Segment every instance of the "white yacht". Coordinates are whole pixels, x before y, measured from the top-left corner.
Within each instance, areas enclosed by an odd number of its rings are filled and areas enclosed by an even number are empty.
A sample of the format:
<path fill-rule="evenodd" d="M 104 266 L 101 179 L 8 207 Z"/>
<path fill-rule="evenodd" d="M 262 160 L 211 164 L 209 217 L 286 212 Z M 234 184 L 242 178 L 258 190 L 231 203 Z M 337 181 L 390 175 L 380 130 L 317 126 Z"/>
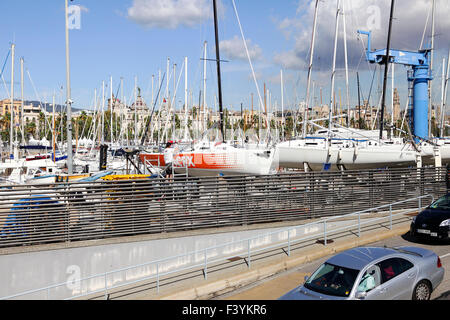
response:
<path fill-rule="evenodd" d="M 277 144 L 275 160 L 280 168 L 290 168 L 318 170 L 343 169 L 351 170 L 356 169 L 373 169 L 385 167 L 396 167 L 413 166 L 417 164 L 419 153 L 415 149 L 413 145 L 404 142 L 403 138 L 377 139 L 379 132 L 366 130 L 332 128 L 333 137 L 328 137 L 328 130 L 320 130 L 313 136 L 287 141 Z"/>

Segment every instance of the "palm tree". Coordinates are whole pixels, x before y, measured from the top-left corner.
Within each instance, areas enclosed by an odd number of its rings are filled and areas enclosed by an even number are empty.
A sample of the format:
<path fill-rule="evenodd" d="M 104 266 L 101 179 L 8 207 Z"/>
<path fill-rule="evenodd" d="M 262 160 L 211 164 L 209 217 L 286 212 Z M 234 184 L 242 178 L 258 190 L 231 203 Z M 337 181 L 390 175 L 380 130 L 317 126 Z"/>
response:
<path fill-rule="evenodd" d="M 9 142 L 10 135 L 9 134 L 10 123 L 11 115 L 9 112 L 6 112 L 4 116 L 0 118 L 0 126 L 2 129 L 1 133 L 1 137 L 3 141 L 7 141 Z"/>
<path fill-rule="evenodd" d="M 25 138 L 29 137 L 31 134 L 31 136 L 35 137 L 36 133 L 36 124 L 35 122 L 31 122 L 27 121 L 25 125 L 24 132 L 25 130 Z"/>

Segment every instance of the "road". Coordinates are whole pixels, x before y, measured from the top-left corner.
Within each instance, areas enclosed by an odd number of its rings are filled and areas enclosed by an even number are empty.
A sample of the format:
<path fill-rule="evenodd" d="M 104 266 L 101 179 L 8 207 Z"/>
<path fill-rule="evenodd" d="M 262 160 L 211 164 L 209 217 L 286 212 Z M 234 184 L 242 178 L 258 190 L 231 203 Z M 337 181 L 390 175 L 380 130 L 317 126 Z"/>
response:
<path fill-rule="evenodd" d="M 278 275 L 266 280 L 241 289 L 237 291 L 229 293 L 217 298 L 223 300 L 275 300 L 287 292 L 293 289 L 304 282 L 305 276 L 310 274 L 315 271 L 318 266 L 330 257 L 329 256 L 300 266 L 288 272 Z M 399 246 L 416 246 L 431 249 L 440 256 L 443 267 L 446 270 L 443 282 L 440 285 L 432 294 L 431 300 L 450 300 L 450 243 L 428 242 L 418 242 L 410 238 L 408 233 L 401 236 L 395 237 L 371 244 L 375 246 L 388 246 L 392 247 Z"/>

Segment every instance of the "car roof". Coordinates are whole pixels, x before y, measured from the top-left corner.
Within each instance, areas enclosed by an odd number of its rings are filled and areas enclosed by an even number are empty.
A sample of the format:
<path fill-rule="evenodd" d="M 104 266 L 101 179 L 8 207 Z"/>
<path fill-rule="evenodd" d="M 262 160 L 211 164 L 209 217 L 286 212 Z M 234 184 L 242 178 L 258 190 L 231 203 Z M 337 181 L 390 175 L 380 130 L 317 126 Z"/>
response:
<path fill-rule="evenodd" d="M 381 247 L 359 247 L 357 248 L 353 248 L 338 254 L 327 260 L 327 263 L 344 267 L 352 269 L 360 270 L 370 263 L 381 258 L 398 252 L 394 249 Z"/>

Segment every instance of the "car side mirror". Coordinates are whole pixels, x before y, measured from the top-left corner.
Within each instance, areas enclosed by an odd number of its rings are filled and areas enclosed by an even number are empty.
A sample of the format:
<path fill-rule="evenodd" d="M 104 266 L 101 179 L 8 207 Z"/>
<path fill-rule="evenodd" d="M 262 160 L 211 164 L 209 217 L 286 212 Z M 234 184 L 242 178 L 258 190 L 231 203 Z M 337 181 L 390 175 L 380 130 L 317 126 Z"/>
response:
<path fill-rule="evenodd" d="M 356 291 L 355 298 L 359 300 L 364 300 L 367 296 L 367 292 L 358 291 L 357 293 Z"/>
<path fill-rule="evenodd" d="M 309 276 L 306 275 L 304 278 L 304 282 L 306 282 L 308 280 Z"/>

